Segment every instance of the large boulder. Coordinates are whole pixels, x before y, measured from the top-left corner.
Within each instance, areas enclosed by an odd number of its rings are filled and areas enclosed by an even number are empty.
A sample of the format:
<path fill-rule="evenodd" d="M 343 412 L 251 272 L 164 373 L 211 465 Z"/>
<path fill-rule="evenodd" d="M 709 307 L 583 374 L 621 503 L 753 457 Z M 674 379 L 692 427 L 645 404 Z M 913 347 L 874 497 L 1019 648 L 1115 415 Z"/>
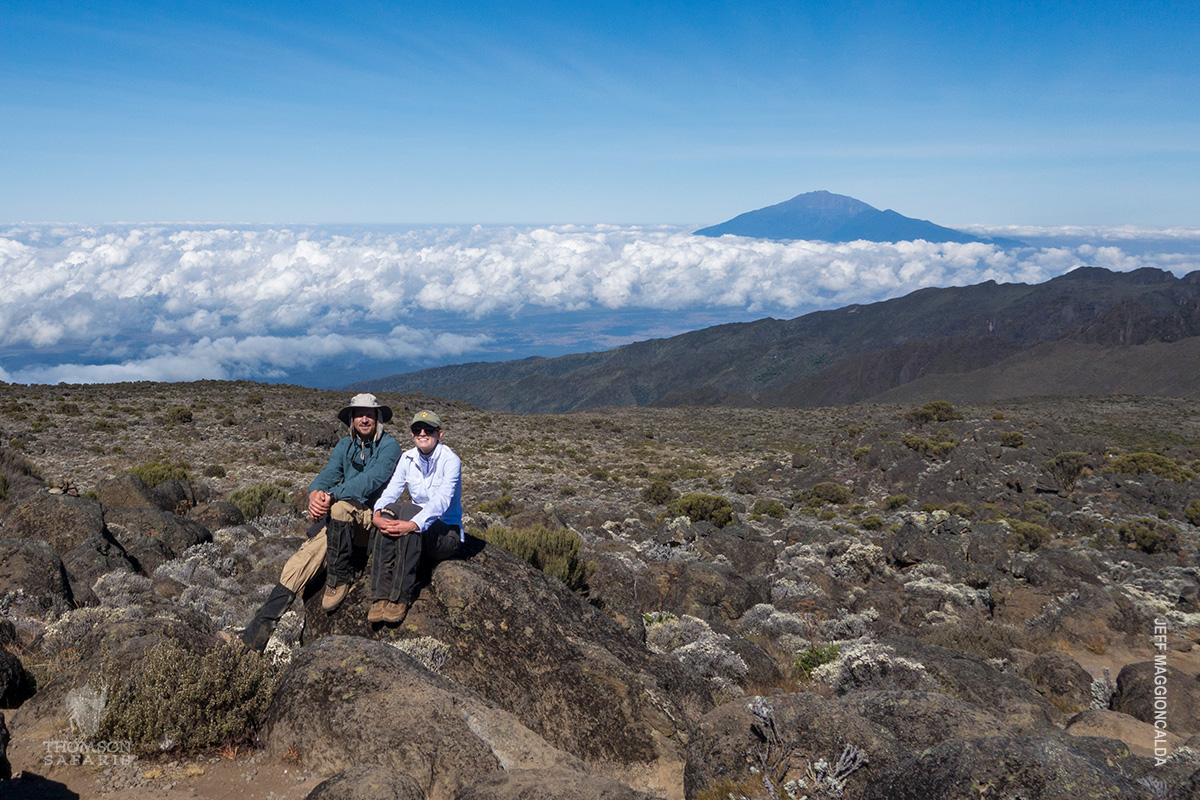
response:
<path fill-rule="evenodd" d="M 706 714 L 695 728 L 688 746 L 684 780 L 684 797 L 693 798 L 724 785 L 753 781 L 761 791 L 761 775 L 765 772 L 781 784 L 802 777 L 807 769 L 822 759 L 835 764 L 844 756 L 861 765 L 849 777 L 849 786 L 860 792 L 868 774 L 894 764 L 904 753 L 891 732 L 838 705 L 835 701 L 812 693 L 745 698 L 718 707 Z"/>
<path fill-rule="evenodd" d="M 296 418 L 288 418 L 281 420 L 261 420 L 244 423 L 241 429 L 245 436 L 252 441 L 264 440 L 285 443 L 293 443 L 311 447 L 329 448 L 336 444 L 347 432 L 346 428 L 333 421 L 319 422 Z"/>
<path fill-rule="evenodd" d="M 72 581 L 72 589 L 79 603 L 83 604 L 91 593 L 91 587 L 100 576 L 115 571 L 135 572 L 135 564 L 117 541 L 106 531 L 89 537 L 73 549 L 63 554 L 62 559 L 65 568 Z"/>
<path fill-rule="evenodd" d="M 305 800 L 425 800 L 425 795 L 418 781 L 413 777 L 376 765 L 363 765 L 345 770 L 320 783 L 306 796 Z"/>
<path fill-rule="evenodd" d="M 1200 733 L 1200 679 L 1169 665 L 1158 665 L 1153 662 L 1142 662 L 1125 666 L 1118 675 L 1116 693 L 1112 699 L 1111 708 L 1153 725 L 1157 720 L 1156 714 L 1165 714 L 1167 731 L 1185 737 Z"/>
<path fill-rule="evenodd" d="M 179 556 L 189 547 L 212 540 L 211 532 L 199 522 L 179 517 L 171 513 L 155 509 L 133 508 L 115 508 L 107 510 L 106 517 L 114 537 L 127 549 L 137 553 L 138 548 L 133 545 L 137 537 L 152 538 L 162 543 L 173 558 Z M 147 564 L 142 564 L 143 570 L 147 569 Z"/>
<path fill-rule="evenodd" d="M 682 747 L 689 725 L 713 705 L 708 686 L 666 657 L 651 653 L 610 618 L 557 581 L 497 547 L 487 546 L 469 558 L 439 563 L 400 629 L 373 629 L 366 621 L 369 592 L 361 577 L 340 609 L 330 616 L 320 609 L 320 592 L 310 598 L 306 609 L 307 633 L 311 639 L 337 632 L 382 639 L 424 639 L 439 642 L 446 652 L 441 672 L 517 716 L 521 722 L 555 745 L 586 761 L 631 764 L 683 760 Z"/>
<path fill-rule="evenodd" d="M 1025 730 L 1059 725 L 1066 721 L 1064 714 L 1040 694 L 1030 681 L 1004 673 L 980 658 L 969 654 L 920 642 L 914 638 L 900 636 L 887 639 L 885 644 L 894 649 L 895 656 L 920 664 L 926 674 L 942 691 L 1000 716 L 1010 724 Z"/>
<path fill-rule="evenodd" d="M 840 700 L 842 707 L 893 733 L 900 744 L 916 752 L 951 739 L 964 739 L 996 734 L 1010 727 L 1005 721 L 981 708 L 945 694 L 917 691 L 869 691 L 847 695 Z"/>
<path fill-rule="evenodd" d="M 932 747 L 873 776 L 861 796 L 865 800 L 977 800 L 981 797 L 1027 798 L 1041 800 L 1148 800 L 1153 796 L 1140 779 L 1153 776 L 1169 784 L 1184 780 L 1189 771 L 1181 764 L 1155 768 L 1152 760 L 1133 755 L 1120 742 L 1097 738 L 1058 736 L 1019 738 L 1004 735 L 966 740 L 951 740 Z"/>
<path fill-rule="evenodd" d="M 67 719 L 79 710 L 71 704 L 78 691 L 96 685 L 98 680 L 123 681 L 152 647 L 169 643 L 197 654 L 211 647 L 215 640 L 215 629 L 210 619 L 196 611 L 163 603 L 151 604 L 154 596 L 147 594 L 143 604 L 118 608 L 109 606 L 87 607 L 73 610 L 51 625 L 28 647 L 34 656 L 54 667 L 56 675 L 13 714 L 13 723 L 23 731 L 36 730 L 56 720 Z"/>
<path fill-rule="evenodd" d="M 1106 709 L 1088 709 L 1077 714 L 1068 721 L 1066 729 L 1071 735 L 1101 737 L 1119 740 L 1125 743 L 1134 754 L 1145 756 L 1154 756 L 1157 749 L 1159 755 L 1174 752 L 1186 743 L 1187 738 L 1164 730 L 1157 729 L 1150 723 L 1143 722 L 1126 714 Z"/>
<path fill-rule="evenodd" d="M 525 769 L 497 772 L 487 776 L 461 792 L 455 800 L 651 800 L 654 796 L 635 790 L 612 778 L 566 769 Z"/>
<path fill-rule="evenodd" d="M 653 563 L 642 571 L 642 579 L 639 583 L 639 601 L 644 609 L 667 608 L 674 613 L 685 614 L 722 625 L 726 625 L 738 619 L 751 607 L 770 600 L 770 595 L 765 583 L 748 580 L 729 564 L 673 559 L 662 563 Z"/>
<path fill-rule="evenodd" d="M 188 518 L 199 523 L 211 531 L 217 531 L 224 528 L 241 525 L 245 522 L 244 515 L 238 507 L 227 501 L 221 500 L 216 500 L 198 505 L 187 514 Z"/>
<path fill-rule="evenodd" d="M 1034 683 L 1045 698 L 1065 713 L 1074 714 L 1090 708 L 1092 700 L 1091 686 L 1093 677 L 1071 657 L 1063 653 L 1048 652 L 1039 655 L 1027 666 L 1022 670 L 1022 675 Z"/>
<path fill-rule="evenodd" d="M 423 667 L 411 656 L 386 643 L 345 636 L 328 636 L 298 651 L 283 676 L 266 716 L 265 735 L 269 756 L 297 755 L 309 769 L 335 772 L 362 765 L 375 765 L 414 777 L 430 800 L 452 800 L 464 787 L 501 768 L 580 767 L 578 760 L 548 744 L 507 712 L 491 704 L 471 690 Z"/>
<path fill-rule="evenodd" d="M 149 486 L 138 476 L 126 473 L 122 475 L 100 481 L 97 487 L 98 498 L 105 509 L 128 508 L 151 509 L 172 512 L 176 508 L 171 498 L 157 492 Z"/>
<path fill-rule="evenodd" d="M 710 531 L 707 535 L 695 538 L 695 549 L 704 561 L 711 561 L 720 556 L 725 558 L 732 565 L 735 572 L 744 577 L 768 571 L 773 565 L 777 551 L 782 548 L 780 544 L 764 537 L 756 531 L 745 526 L 735 524 Z"/>
<path fill-rule="evenodd" d="M 20 628 L 20 619 L 37 620 L 56 617 L 67 611 L 74 604 L 69 579 L 62 561 L 50 543 L 40 540 L 14 538 L 0 540 L 0 598 L 4 598 L 7 613 Z"/>
<path fill-rule="evenodd" d="M 637 596 L 639 573 L 644 566 L 628 546 L 616 542 L 602 541 L 592 549 L 588 549 L 583 556 L 593 567 L 588 579 L 587 601 L 610 616 L 636 639 L 643 639 L 645 634 L 643 611 L 638 602 Z"/>
<path fill-rule="evenodd" d="M 14 507 L 4 518 L 0 533 L 3 538 L 22 538 L 46 541 L 60 554 L 70 551 L 90 537 L 100 535 L 104 529 L 105 521 L 100 503 L 94 499 L 64 494 L 53 494 L 44 490 Z"/>

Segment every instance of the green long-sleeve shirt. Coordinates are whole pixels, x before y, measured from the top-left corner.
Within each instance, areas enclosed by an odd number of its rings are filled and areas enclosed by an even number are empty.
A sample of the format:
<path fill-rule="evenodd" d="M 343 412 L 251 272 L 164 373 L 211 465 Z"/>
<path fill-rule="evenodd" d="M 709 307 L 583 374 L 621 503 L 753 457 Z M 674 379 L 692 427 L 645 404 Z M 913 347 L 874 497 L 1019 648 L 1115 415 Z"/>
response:
<path fill-rule="evenodd" d="M 401 454 L 401 446 L 391 434 L 383 433 L 377 441 L 365 442 L 353 436 L 343 437 L 334 447 L 327 465 L 310 484 L 309 491 L 323 490 L 338 500 L 351 500 L 370 505 L 379 497 L 392 475 Z"/>

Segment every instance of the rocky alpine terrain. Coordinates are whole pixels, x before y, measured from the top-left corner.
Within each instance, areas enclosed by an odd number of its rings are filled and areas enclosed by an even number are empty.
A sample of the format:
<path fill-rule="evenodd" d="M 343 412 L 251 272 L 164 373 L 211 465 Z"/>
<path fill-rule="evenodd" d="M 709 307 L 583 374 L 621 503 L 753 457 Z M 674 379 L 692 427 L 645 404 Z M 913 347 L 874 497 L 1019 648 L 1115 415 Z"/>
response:
<path fill-rule="evenodd" d="M 245 625 L 304 536 L 303 492 L 342 432 L 334 418 L 348 394 L 244 382 L 0 387 L 0 797 L 474 798 L 1143 798 L 1200 798 L 1200 401 L 1120 396 L 810 408 L 601 408 L 562 414 L 508 414 L 415 395 L 385 394 L 399 421 L 427 406 L 443 416 L 446 442 L 462 456 L 469 545 L 461 558 L 436 567 L 402 627 L 368 626 L 361 578 L 337 613 L 324 614 L 316 587 L 285 616 L 264 657 L 229 646 L 219 636 Z"/>

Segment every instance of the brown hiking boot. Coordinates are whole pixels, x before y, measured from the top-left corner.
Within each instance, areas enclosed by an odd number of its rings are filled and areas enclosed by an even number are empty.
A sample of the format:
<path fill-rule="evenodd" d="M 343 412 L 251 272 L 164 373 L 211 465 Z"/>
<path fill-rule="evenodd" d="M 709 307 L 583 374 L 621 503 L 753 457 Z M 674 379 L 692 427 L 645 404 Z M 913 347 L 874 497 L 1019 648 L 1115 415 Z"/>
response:
<path fill-rule="evenodd" d="M 382 620 L 386 623 L 395 625 L 400 623 L 404 620 L 409 608 L 409 604 L 403 601 L 397 602 L 392 602 L 384 601 L 384 607 L 382 611 Z"/>
<path fill-rule="evenodd" d="M 388 601 L 380 600 L 372 601 L 367 617 L 368 622 L 372 624 L 382 623 L 383 619 L 383 615 L 384 607 Z"/>
<path fill-rule="evenodd" d="M 349 584 L 343 584 L 336 587 L 327 587 L 322 600 L 322 608 L 327 612 L 332 612 L 338 608 L 348 594 Z"/>

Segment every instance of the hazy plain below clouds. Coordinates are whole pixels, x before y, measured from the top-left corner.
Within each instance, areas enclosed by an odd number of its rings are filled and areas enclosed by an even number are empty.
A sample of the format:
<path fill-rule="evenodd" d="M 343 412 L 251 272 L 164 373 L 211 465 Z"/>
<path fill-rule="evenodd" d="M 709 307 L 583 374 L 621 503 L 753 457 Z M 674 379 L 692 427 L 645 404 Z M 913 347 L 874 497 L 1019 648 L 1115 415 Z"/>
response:
<path fill-rule="evenodd" d="M 930 286 L 965 285 L 984 281 L 1037 283 L 1085 264 L 1117 270 L 1156 267 L 1181 275 L 1200 267 L 1200 229 L 970 227 L 976 233 L 1021 238 L 1032 246 L 1011 251 L 984 244 L 775 242 L 734 237 L 706 238 L 674 226 L 447 227 L 411 229 L 378 226 L 38 225 L 0 227 L 0 379 L 24 383 L 244 378 L 336 387 L 357 379 L 444 364 L 593 350 L 711 325 L 878 301 Z"/>

